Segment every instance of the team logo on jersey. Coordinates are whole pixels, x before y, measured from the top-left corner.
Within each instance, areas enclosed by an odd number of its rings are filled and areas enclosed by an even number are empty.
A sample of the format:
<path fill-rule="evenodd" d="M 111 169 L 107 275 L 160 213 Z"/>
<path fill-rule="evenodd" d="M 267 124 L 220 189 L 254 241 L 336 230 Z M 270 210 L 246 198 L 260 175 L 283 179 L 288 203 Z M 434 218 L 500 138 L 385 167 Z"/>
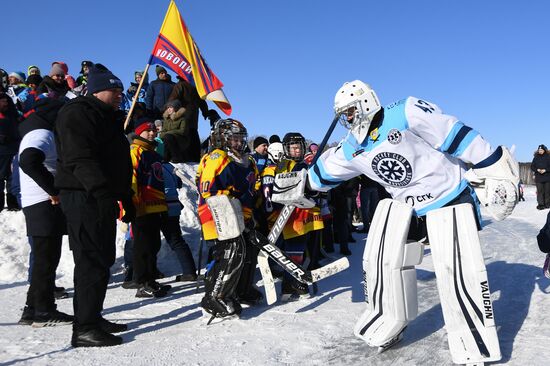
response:
<path fill-rule="evenodd" d="M 397 187 L 402 187 L 408 185 L 412 178 L 413 171 L 410 163 L 406 158 L 396 153 L 388 152 L 384 152 L 376 155 L 373 160 L 371 166 L 375 174 L 388 184 Z"/>
<path fill-rule="evenodd" d="M 221 155 L 217 152 L 214 152 L 210 154 L 210 158 L 211 160 L 215 160 L 219 158 L 220 156 Z"/>
<path fill-rule="evenodd" d="M 157 181 L 165 181 L 163 180 L 162 167 L 162 163 L 158 162 L 154 162 L 151 166 L 152 173 Z"/>
<path fill-rule="evenodd" d="M 400 143 L 402 139 L 402 135 L 400 131 L 396 129 L 391 129 L 388 134 L 388 135 L 387 139 L 389 143 L 394 144 L 398 144 Z"/>

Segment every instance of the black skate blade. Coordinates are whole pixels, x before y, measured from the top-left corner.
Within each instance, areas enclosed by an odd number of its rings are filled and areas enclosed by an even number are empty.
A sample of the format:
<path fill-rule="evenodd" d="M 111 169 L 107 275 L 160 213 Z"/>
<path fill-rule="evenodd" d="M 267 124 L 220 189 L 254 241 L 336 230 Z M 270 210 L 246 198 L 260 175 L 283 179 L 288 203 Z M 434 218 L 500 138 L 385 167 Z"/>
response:
<path fill-rule="evenodd" d="M 382 345 L 378 347 L 377 353 L 380 354 L 391 348 L 401 341 L 403 337 L 403 333 L 405 329 L 405 327 L 397 336 L 389 340 L 389 341 Z"/>

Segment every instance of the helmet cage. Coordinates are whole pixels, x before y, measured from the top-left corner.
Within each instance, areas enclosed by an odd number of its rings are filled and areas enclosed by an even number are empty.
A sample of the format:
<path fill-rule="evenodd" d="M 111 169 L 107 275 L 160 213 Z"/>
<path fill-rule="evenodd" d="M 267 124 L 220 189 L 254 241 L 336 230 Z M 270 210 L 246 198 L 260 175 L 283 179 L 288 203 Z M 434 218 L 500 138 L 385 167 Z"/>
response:
<path fill-rule="evenodd" d="M 247 145 L 248 134 L 246 128 L 239 121 L 231 119 L 221 119 L 217 121 L 211 134 L 211 141 L 213 146 L 228 151 L 234 151 L 242 155 L 246 149 Z M 240 141 L 240 146 L 234 146 L 239 143 Z"/>
<path fill-rule="evenodd" d="M 285 157 L 288 159 L 296 161 L 302 161 L 304 157 L 306 148 L 305 141 L 304 137 L 299 136 L 301 137 L 291 137 L 289 141 L 283 142 L 283 146 Z M 292 148 L 291 145 L 299 145 L 300 147 L 301 155 L 299 156 L 292 156 L 291 151 Z"/>

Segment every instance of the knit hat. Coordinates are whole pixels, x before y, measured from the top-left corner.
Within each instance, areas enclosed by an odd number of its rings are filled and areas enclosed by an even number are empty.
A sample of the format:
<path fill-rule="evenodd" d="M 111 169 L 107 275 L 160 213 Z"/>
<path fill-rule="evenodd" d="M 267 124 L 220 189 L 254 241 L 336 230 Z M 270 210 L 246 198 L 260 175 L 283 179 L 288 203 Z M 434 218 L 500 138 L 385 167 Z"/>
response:
<path fill-rule="evenodd" d="M 318 149 L 318 145 L 315 143 L 311 143 L 308 148 L 309 152 L 313 153 L 317 153 Z"/>
<path fill-rule="evenodd" d="M 540 144 L 538 147 L 538 149 L 543 149 L 543 150 L 547 151 L 547 147 L 543 144 Z"/>
<path fill-rule="evenodd" d="M 84 67 L 87 66 L 89 68 L 95 64 L 91 61 L 86 61 L 86 60 L 81 62 L 81 68 L 80 73 L 83 74 L 84 74 Z"/>
<path fill-rule="evenodd" d="M 179 110 L 182 106 L 181 102 L 179 100 L 175 99 L 167 102 L 164 107 L 164 110 L 168 109 L 170 107 L 174 108 L 175 111 Z"/>
<path fill-rule="evenodd" d="M 32 74 L 34 75 L 29 75 L 26 81 L 27 86 L 28 85 L 33 84 L 38 86 L 42 81 L 43 79 L 40 75 L 36 74 Z"/>
<path fill-rule="evenodd" d="M 268 140 L 265 138 L 261 136 L 259 136 L 255 138 L 253 142 L 253 148 L 256 149 L 259 145 L 264 144 L 268 144 Z"/>
<path fill-rule="evenodd" d="M 60 66 L 64 72 L 64 74 L 68 74 L 68 65 L 66 63 L 59 61 L 54 61 L 53 63 L 52 61 L 52 66 L 56 65 L 56 64 Z"/>
<path fill-rule="evenodd" d="M 48 75 L 51 77 L 55 75 L 66 75 L 66 73 L 64 69 L 60 64 L 56 63 L 54 64 L 53 64 L 50 70 Z"/>
<path fill-rule="evenodd" d="M 280 137 L 278 135 L 274 134 L 275 135 L 270 136 L 269 141 L 270 144 L 276 142 L 281 142 Z"/>
<path fill-rule="evenodd" d="M 14 77 L 18 79 L 21 83 L 25 83 L 25 74 L 21 71 L 13 71 L 15 72 L 11 72 L 8 76 L 10 77 Z"/>
<path fill-rule="evenodd" d="M 32 65 L 28 67 L 28 72 L 27 72 L 29 76 L 31 75 L 31 71 L 34 70 L 38 70 L 37 75 L 40 75 L 41 73 L 40 68 L 39 70 L 38 66 Z"/>
<path fill-rule="evenodd" d="M 117 77 L 109 70 L 101 64 L 96 64 L 89 69 L 88 77 L 88 81 L 87 85 L 88 95 L 91 95 L 95 93 L 110 89 L 124 89 L 121 80 Z"/>
<path fill-rule="evenodd" d="M 135 123 L 135 134 L 139 136 L 142 132 L 147 131 L 149 130 L 156 131 L 156 129 L 155 125 L 151 120 L 150 118 L 145 117 L 138 119 Z"/>
<path fill-rule="evenodd" d="M 157 77 L 158 77 L 160 73 L 165 72 L 163 73 L 167 73 L 167 71 L 163 66 L 157 65 L 155 69 L 155 70 Z"/>

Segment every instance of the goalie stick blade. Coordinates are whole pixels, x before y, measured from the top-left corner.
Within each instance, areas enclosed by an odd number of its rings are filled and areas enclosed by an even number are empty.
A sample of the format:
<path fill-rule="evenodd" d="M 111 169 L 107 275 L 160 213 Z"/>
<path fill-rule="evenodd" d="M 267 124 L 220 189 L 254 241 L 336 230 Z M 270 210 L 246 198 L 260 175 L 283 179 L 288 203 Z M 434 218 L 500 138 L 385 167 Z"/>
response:
<path fill-rule="evenodd" d="M 290 258 L 287 253 L 280 249 L 269 241 L 265 236 L 254 230 L 249 230 L 245 232 L 249 237 L 249 241 L 253 244 L 257 246 L 260 250 L 264 252 L 285 270 L 300 282 L 310 284 L 337 273 L 349 267 L 349 262 L 346 258 L 342 258 L 313 271 L 307 271 L 301 266 L 294 263 Z"/>
<path fill-rule="evenodd" d="M 266 301 L 269 306 L 277 301 L 277 294 L 272 273 L 269 264 L 267 255 L 262 250 L 258 254 L 257 260 L 258 266 L 260 270 L 262 278 Z"/>
<path fill-rule="evenodd" d="M 320 268 L 311 271 L 312 282 L 316 282 L 325 278 L 329 277 L 342 271 L 349 268 L 349 261 L 347 257 L 343 257 Z"/>

